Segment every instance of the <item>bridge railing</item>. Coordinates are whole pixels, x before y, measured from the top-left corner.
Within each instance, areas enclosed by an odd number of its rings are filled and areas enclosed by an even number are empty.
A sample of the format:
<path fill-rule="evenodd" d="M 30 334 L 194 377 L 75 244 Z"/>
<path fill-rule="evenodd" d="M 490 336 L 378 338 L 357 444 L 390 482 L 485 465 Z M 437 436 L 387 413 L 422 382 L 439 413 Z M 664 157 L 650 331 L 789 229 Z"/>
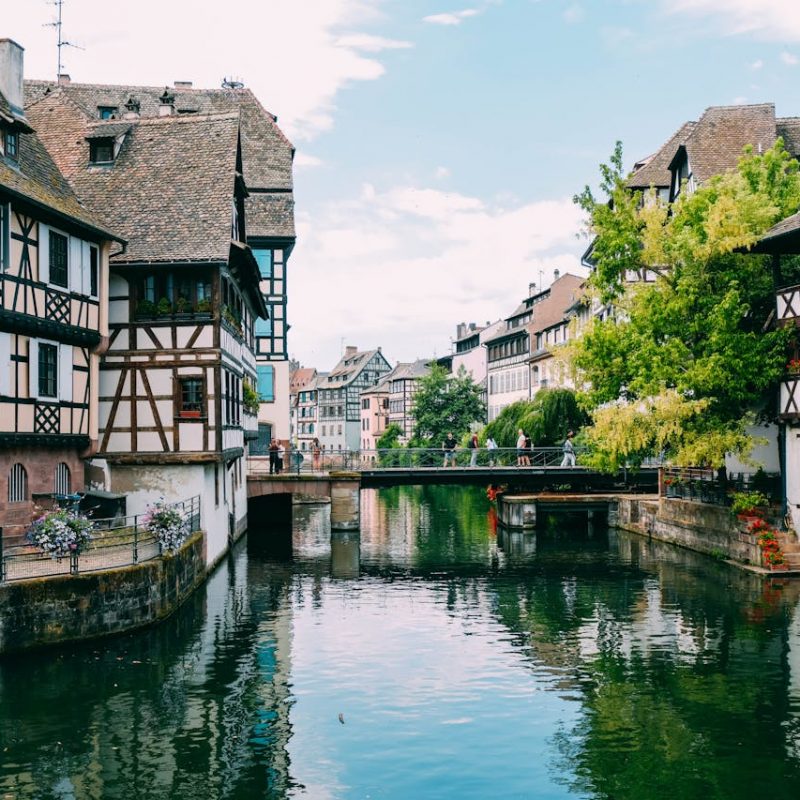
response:
<path fill-rule="evenodd" d="M 491 450 L 484 448 L 473 449 L 458 447 L 447 459 L 446 468 L 444 448 L 393 448 L 351 451 L 325 451 L 315 458 L 312 453 L 296 450 L 286 451 L 281 469 L 281 473 L 310 474 L 340 470 L 443 469 L 453 467 L 500 468 L 559 467 L 565 456 L 561 447 L 541 447 L 528 449 L 522 454 L 515 448 L 499 448 Z M 248 473 L 252 476 L 265 476 L 277 471 L 275 463 L 271 465 L 268 457 L 257 456 L 248 458 Z M 582 452 L 576 448 L 578 464 Z"/>

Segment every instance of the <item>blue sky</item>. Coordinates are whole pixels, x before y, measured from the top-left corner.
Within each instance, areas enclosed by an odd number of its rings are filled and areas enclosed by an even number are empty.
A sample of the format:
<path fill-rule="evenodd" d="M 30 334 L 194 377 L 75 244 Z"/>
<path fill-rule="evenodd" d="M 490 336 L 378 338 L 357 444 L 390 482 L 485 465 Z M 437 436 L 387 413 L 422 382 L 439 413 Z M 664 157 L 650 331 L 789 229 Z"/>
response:
<path fill-rule="evenodd" d="M 532 281 L 548 283 L 554 268 L 579 272 L 581 218 L 569 199 L 594 177 L 618 138 L 623 141 L 628 163 L 655 150 L 686 119 L 696 119 L 708 105 L 772 101 L 781 116 L 800 115 L 800 4 L 794 0 L 470 0 L 227 0 L 219 5 L 186 0 L 146 0 L 110 7 L 99 0 L 70 0 L 64 4 L 65 37 L 87 49 L 65 51 L 66 68 L 75 81 L 165 84 L 188 78 L 197 85 L 216 86 L 224 74 L 239 76 L 275 114 L 297 147 L 296 185 L 298 244 L 290 264 L 290 352 L 306 365 L 330 369 L 345 343 L 367 349 L 381 344 L 391 362 L 446 353 L 458 321 L 486 322 L 509 314 Z M 0 30 L 26 47 L 26 75 L 49 78 L 56 72 L 53 30 L 41 27 L 53 14 L 44 0 L 18 2 Z"/>

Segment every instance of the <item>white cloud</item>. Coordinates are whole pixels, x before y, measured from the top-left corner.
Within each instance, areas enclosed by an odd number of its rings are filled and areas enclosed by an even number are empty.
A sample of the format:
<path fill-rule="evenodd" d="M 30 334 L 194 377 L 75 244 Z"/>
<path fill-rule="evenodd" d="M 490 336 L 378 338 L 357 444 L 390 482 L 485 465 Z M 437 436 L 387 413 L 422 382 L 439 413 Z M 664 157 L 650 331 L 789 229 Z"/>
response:
<path fill-rule="evenodd" d="M 308 140 L 333 126 L 337 95 L 352 82 L 378 80 L 387 70 L 379 54 L 410 47 L 411 43 L 377 36 L 373 30 L 384 21 L 381 12 L 387 0 L 227 0 L 223 3 L 198 3 L 194 0 L 138 0 L 134 3 L 114 4 L 114 14 L 97 15 L 98 2 L 70 3 L 65 20 L 65 38 L 86 46 L 86 50 L 65 50 L 66 68 L 75 81 L 164 85 L 176 79 L 193 80 L 196 86 L 218 86 L 223 76 L 234 75 L 252 88 L 264 105 L 279 116 L 281 127 L 294 141 Z M 53 30 L 43 27 L 52 13 L 45 3 L 25 3 L 25 11 L 4 19 L 3 35 L 11 36 L 25 46 L 26 74 L 31 77 L 53 77 L 55 49 Z"/>
<path fill-rule="evenodd" d="M 509 313 L 523 297 L 530 281 L 551 280 L 554 269 L 584 275 L 578 259 L 586 244 L 574 236 L 581 228 L 581 212 L 569 199 L 500 205 L 467 195 L 423 186 L 400 185 L 381 190 L 367 183 L 356 197 L 331 203 L 311 219 L 302 215 L 298 221 L 298 243 L 292 257 L 293 284 L 314 287 L 303 293 L 302 302 L 291 301 L 292 353 L 305 363 L 325 370 L 338 358 L 338 338 L 320 335 L 319 322 L 361 348 L 381 345 L 391 361 L 446 353 L 456 323 L 464 319 L 495 320 Z"/>
<path fill-rule="evenodd" d="M 444 166 L 438 166 L 434 173 L 434 177 L 440 180 L 444 179 L 450 176 L 451 172 L 450 169 Z"/>
<path fill-rule="evenodd" d="M 792 53 L 784 51 L 780 54 L 780 58 L 783 64 L 790 66 L 794 66 L 798 64 L 798 57 Z"/>
<path fill-rule="evenodd" d="M 311 168 L 321 166 L 324 162 L 319 158 L 303 151 L 295 153 L 294 164 L 295 168 Z"/>
<path fill-rule="evenodd" d="M 751 70 L 756 71 L 763 69 L 764 63 L 762 59 L 758 59 L 749 65 Z"/>
<path fill-rule="evenodd" d="M 800 4 L 792 0 L 662 0 L 663 7 L 670 13 L 683 13 L 701 17 L 708 17 L 719 20 L 725 32 L 732 35 L 752 34 L 764 39 L 779 41 L 800 41 Z"/>
<path fill-rule="evenodd" d="M 580 22 L 584 19 L 585 15 L 584 9 L 579 5 L 572 5 L 563 11 L 563 19 L 569 24 L 575 24 Z"/>
<path fill-rule="evenodd" d="M 478 15 L 481 9 L 472 8 L 459 11 L 435 14 L 423 17 L 423 22 L 447 26 L 453 26 L 460 25 L 464 19 Z"/>

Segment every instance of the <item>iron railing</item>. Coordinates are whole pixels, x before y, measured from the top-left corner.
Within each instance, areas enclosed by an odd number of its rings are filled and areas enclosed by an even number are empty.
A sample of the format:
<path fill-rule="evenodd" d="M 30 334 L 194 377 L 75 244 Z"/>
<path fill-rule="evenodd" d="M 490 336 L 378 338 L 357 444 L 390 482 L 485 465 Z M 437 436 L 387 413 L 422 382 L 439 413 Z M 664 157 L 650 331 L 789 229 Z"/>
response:
<path fill-rule="evenodd" d="M 763 492 L 773 500 L 780 500 L 780 476 L 772 473 L 728 473 L 706 468 L 664 467 L 659 481 L 661 497 L 686 500 L 722 506 L 730 505 L 732 492 L 750 491 L 757 490 Z"/>
<path fill-rule="evenodd" d="M 0 545 L 0 582 L 5 582 L 60 575 L 85 573 L 126 567 L 158 558 L 163 554 L 159 540 L 148 530 L 144 514 L 92 520 L 95 526 L 91 541 L 80 551 L 57 559 L 45 554 L 25 539 L 29 526 L 5 526 Z M 190 533 L 201 529 L 200 496 L 168 505 L 177 509 Z"/>
<path fill-rule="evenodd" d="M 304 474 L 323 473 L 340 470 L 344 471 L 428 469 L 433 470 L 448 469 L 452 466 L 465 468 L 472 466 L 484 469 L 503 468 L 553 468 L 561 466 L 564 456 L 562 447 L 539 447 L 526 450 L 521 456 L 516 448 L 476 449 L 457 447 L 445 467 L 445 451 L 441 448 L 396 448 L 350 451 L 325 451 L 315 458 L 312 453 L 294 449 L 285 451 L 281 473 Z M 248 474 L 256 477 L 265 476 L 276 470 L 268 456 L 251 456 L 248 460 Z M 577 461 L 579 465 L 582 451 L 576 447 Z"/>

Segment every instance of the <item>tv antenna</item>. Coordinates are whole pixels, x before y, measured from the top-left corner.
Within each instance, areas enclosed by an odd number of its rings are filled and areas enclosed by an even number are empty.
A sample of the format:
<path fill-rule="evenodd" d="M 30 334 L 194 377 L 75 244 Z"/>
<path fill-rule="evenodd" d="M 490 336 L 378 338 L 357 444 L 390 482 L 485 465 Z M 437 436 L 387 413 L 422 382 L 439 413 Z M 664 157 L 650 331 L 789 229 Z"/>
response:
<path fill-rule="evenodd" d="M 57 49 L 58 53 L 57 66 L 57 79 L 62 73 L 63 68 L 62 55 L 62 47 L 72 47 L 77 49 L 84 50 L 85 48 L 65 40 L 62 37 L 62 8 L 65 0 L 48 0 L 49 4 L 56 6 L 57 10 L 57 16 L 56 20 L 50 23 L 45 23 L 44 27 L 54 27 L 57 31 Z"/>

